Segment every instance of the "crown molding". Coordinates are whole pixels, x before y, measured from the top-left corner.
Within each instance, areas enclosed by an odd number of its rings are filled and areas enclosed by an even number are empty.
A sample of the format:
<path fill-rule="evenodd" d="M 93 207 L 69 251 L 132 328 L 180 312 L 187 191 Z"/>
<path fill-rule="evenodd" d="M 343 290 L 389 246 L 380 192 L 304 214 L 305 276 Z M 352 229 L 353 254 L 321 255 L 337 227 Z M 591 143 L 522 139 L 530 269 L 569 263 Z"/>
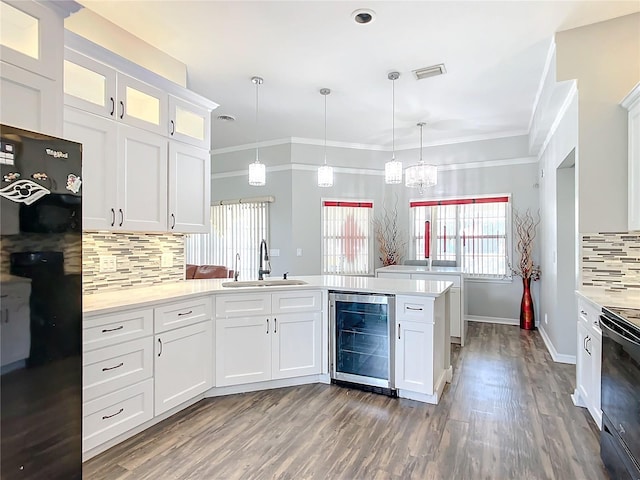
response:
<path fill-rule="evenodd" d="M 552 63 L 556 50 L 555 38 L 552 38 L 549 47 L 542 74 L 539 83 L 535 97 L 528 126 L 528 133 L 530 134 L 533 124 L 536 112 L 537 111 L 542 94 L 547 76 L 551 67 Z"/>
<path fill-rule="evenodd" d="M 553 122 L 542 145 L 538 151 L 538 158 L 541 158 L 545 152 L 547 147 L 557 130 L 569 107 L 577 95 L 578 93 L 577 84 L 577 80 L 571 80 L 572 83 L 570 89 Z"/>
<path fill-rule="evenodd" d="M 241 151 L 287 144 L 298 145 L 303 145 L 324 146 L 324 139 L 318 139 L 298 137 L 291 137 L 287 138 L 283 138 L 215 149 L 211 151 L 212 155 L 217 155 Z M 528 130 L 520 129 L 515 130 L 505 131 L 454 138 L 438 141 L 423 143 L 423 147 L 429 147 L 496 139 L 505 138 L 516 136 L 528 135 Z M 384 145 L 353 143 L 327 140 L 327 146 L 330 147 L 374 151 L 391 152 L 392 148 Z M 395 151 L 401 151 L 418 149 L 420 147 L 419 143 L 396 146 Z"/>
<path fill-rule="evenodd" d="M 493 160 L 455 164 L 437 165 L 439 171 L 448 171 L 508 166 L 538 163 L 538 158 L 534 156 Z M 297 164 L 285 164 L 266 168 L 266 172 L 295 171 L 317 171 L 319 165 Z M 335 173 L 355 175 L 361 175 L 384 176 L 384 169 L 366 169 L 342 167 L 333 167 Z M 218 179 L 229 178 L 248 175 L 248 170 L 238 170 L 229 172 L 215 173 L 210 174 L 212 179 Z"/>

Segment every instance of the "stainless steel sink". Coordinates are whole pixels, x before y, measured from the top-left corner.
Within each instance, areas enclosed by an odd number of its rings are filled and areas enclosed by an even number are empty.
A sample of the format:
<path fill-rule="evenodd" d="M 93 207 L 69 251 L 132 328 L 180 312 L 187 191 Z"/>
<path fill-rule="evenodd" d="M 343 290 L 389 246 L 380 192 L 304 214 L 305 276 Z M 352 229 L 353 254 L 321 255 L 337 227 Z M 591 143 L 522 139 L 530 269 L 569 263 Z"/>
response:
<path fill-rule="evenodd" d="M 272 280 L 241 281 L 228 282 L 222 283 L 222 287 L 233 288 L 251 287 L 272 286 L 280 286 L 303 285 L 307 285 L 308 283 L 304 281 L 300 280 L 288 279 L 274 279 Z"/>

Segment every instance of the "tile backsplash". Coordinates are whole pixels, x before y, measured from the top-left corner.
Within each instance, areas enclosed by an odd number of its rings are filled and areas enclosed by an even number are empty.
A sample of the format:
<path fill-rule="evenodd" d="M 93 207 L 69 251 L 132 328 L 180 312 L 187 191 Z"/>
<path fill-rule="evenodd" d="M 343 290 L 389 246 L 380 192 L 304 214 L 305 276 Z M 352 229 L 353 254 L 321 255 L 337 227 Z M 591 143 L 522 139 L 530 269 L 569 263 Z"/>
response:
<path fill-rule="evenodd" d="M 640 289 L 640 232 L 632 233 L 609 233 L 587 234 L 582 236 L 582 286 L 598 286 L 613 290 Z"/>
<path fill-rule="evenodd" d="M 184 235 L 178 234 L 83 232 L 83 242 L 82 246 L 83 256 L 82 264 L 83 270 L 83 293 L 88 294 L 131 287 L 145 286 L 184 279 Z M 116 272 L 100 272 L 100 256 L 114 256 L 116 260 Z M 169 267 L 161 267 L 161 255 L 165 253 L 172 254 L 173 265 Z"/>

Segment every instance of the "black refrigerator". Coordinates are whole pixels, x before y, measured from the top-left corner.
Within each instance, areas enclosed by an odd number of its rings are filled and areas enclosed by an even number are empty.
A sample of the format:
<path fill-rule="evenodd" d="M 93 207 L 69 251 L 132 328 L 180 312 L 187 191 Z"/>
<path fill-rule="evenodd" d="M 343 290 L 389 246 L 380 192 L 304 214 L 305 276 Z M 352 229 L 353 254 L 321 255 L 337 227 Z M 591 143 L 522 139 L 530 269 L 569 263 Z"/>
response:
<path fill-rule="evenodd" d="M 82 396 L 81 322 L 82 318 L 82 189 L 81 166 L 82 148 L 80 144 L 0 124 L 0 167 L 2 177 L 0 187 L 0 241 L 1 245 L 0 276 L 0 476 L 2 480 L 25 479 L 78 479 L 82 477 L 81 453 Z"/>

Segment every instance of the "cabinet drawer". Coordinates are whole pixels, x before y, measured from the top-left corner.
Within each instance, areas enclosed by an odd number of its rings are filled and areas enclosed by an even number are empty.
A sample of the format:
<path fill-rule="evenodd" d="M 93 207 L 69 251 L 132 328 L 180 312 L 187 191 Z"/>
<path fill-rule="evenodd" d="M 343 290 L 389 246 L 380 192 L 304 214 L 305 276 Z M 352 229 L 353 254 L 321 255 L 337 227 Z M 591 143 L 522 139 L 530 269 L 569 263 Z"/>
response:
<path fill-rule="evenodd" d="M 216 297 L 216 318 L 236 317 L 269 314 L 271 313 L 271 295 L 267 294 L 237 294 L 232 295 L 223 295 Z"/>
<path fill-rule="evenodd" d="M 154 312 L 155 326 L 155 333 L 161 333 L 176 328 L 201 322 L 212 318 L 212 306 L 210 297 L 202 297 L 173 303 L 155 308 Z"/>
<path fill-rule="evenodd" d="M 434 298 L 430 297 L 398 296 L 396 298 L 396 320 L 401 321 L 406 320 L 427 323 L 433 323 L 433 312 Z"/>
<path fill-rule="evenodd" d="M 581 321 L 589 328 L 593 329 L 594 328 L 599 331 L 599 318 L 601 311 L 601 309 L 582 297 L 578 296 L 578 302 L 577 300 L 578 310 L 578 316 Z"/>
<path fill-rule="evenodd" d="M 302 291 L 298 292 L 288 292 L 272 293 L 272 313 L 275 314 L 292 312 L 315 311 L 319 311 L 323 308 L 321 306 L 322 296 L 320 291 Z"/>
<path fill-rule="evenodd" d="M 148 379 L 141 382 L 83 404 L 83 452 L 90 450 L 111 439 L 153 418 L 153 379 Z"/>
<path fill-rule="evenodd" d="M 411 274 L 411 279 L 415 280 L 438 281 L 452 282 L 454 287 L 461 287 L 461 276 L 451 275 L 435 274 L 417 273 L 419 274 Z"/>
<path fill-rule="evenodd" d="M 151 335 L 153 334 L 153 309 L 138 309 L 113 314 L 96 316 L 87 318 L 83 321 L 83 350 L 84 352 Z"/>
<path fill-rule="evenodd" d="M 151 377 L 153 373 L 153 337 L 148 337 L 88 352 L 83 355 L 83 401 L 88 401 Z"/>

